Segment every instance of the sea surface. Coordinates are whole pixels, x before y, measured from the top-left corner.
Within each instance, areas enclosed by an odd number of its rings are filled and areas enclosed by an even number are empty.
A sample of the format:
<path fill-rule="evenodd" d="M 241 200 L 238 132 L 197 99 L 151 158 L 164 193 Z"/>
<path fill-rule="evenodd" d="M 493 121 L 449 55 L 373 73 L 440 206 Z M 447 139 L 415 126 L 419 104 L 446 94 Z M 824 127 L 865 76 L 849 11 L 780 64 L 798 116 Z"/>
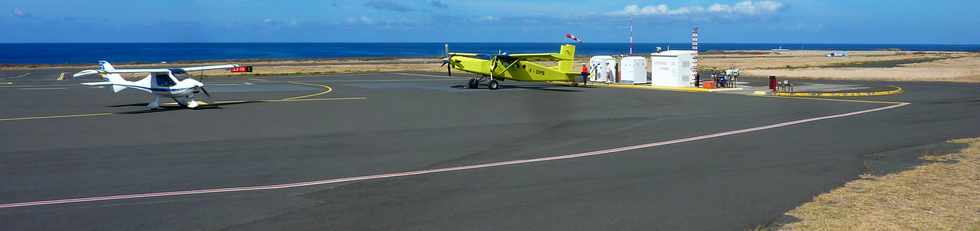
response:
<path fill-rule="evenodd" d="M 95 63 L 102 59 L 118 63 L 150 63 L 184 61 L 239 60 L 327 59 L 332 58 L 373 57 L 441 57 L 444 53 L 444 43 L 0 43 L 0 64 L 78 64 Z M 701 43 L 700 51 L 727 50 L 767 50 L 780 48 L 794 50 L 844 50 L 849 51 L 895 49 L 910 51 L 980 51 L 980 45 L 897 44 L 796 44 L 754 43 Z M 490 53 L 504 52 L 513 53 L 557 52 L 560 43 L 449 43 L 451 52 Z M 628 53 L 629 44 L 624 43 L 580 43 L 577 47 L 577 56 L 605 55 L 618 55 Z M 664 49 L 690 49 L 690 44 L 639 43 L 634 45 L 634 55 L 648 54 L 660 47 Z"/>

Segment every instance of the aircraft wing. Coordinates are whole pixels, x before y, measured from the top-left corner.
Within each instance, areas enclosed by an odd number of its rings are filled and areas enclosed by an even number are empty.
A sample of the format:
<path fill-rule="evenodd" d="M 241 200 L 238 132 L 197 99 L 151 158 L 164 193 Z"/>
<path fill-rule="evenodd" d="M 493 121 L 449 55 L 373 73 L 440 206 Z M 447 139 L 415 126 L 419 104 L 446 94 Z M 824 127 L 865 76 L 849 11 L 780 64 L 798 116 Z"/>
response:
<path fill-rule="evenodd" d="M 195 71 L 211 70 L 216 69 L 229 69 L 240 66 L 237 64 L 228 64 L 226 65 L 220 65 L 206 66 L 194 67 L 176 68 L 182 70 L 186 72 Z"/>
<path fill-rule="evenodd" d="M 114 70 L 105 70 L 102 72 L 107 73 L 164 73 L 172 71 L 169 69 L 116 69 Z"/>
<path fill-rule="evenodd" d="M 192 71 L 198 71 L 218 69 L 228 69 L 240 66 L 236 64 L 229 64 L 227 65 L 215 65 L 211 66 L 189 67 L 180 68 L 160 69 L 118 69 L 104 72 L 111 73 L 164 73 L 169 72 L 180 73 L 184 73 Z"/>
<path fill-rule="evenodd" d="M 561 60 L 561 58 L 557 56 L 559 54 L 547 53 L 533 53 L 529 54 L 512 54 L 506 55 L 511 58 L 524 60 L 527 61 L 554 61 Z"/>
<path fill-rule="evenodd" d="M 192 71 L 199 71 L 217 69 L 228 69 L 240 66 L 237 64 L 229 64 L 227 65 L 219 65 L 207 66 L 193 67 L 177 68 L 165 69 L 161 68 L 151 69 L 125 69 L 103 70 L 85 70 L 77 73 L 72 76 L 77 77 L 101 73 L 111 74 L 120 73 L 166 73 L 170 72 L 179 73 L 184 73 Z"/>
<path fill-rule="evenodd" d="M 472 57 L 480 57 L 485 55 L 474 53 L 449 53 L 450 56 L 455 56 Z"/>
<path fill-rule="evenodd" d="M 100 74 L 106 74 L 129 73 L 165 73 L 171 71 L 168 69 L 117 69 L 115 70 L 84 70 L 77 73 L 73 74 L 73 78 L 76 78 L 89 75 Z"/>
<path fill-rule="evenodd" d="M 450 53 L 451 56 L 459 56 L 477 58 L 486 59 L 490 59 L 494 57 L 497 57 L 504 60 L 510 60 L 519 59 L 529 61 L 553 61 L 559 59 L 553 55 L 555 54 L 546 53 L 534 54 L 505 54 L 495 55 L 491 54 L 469 53 Z"/>

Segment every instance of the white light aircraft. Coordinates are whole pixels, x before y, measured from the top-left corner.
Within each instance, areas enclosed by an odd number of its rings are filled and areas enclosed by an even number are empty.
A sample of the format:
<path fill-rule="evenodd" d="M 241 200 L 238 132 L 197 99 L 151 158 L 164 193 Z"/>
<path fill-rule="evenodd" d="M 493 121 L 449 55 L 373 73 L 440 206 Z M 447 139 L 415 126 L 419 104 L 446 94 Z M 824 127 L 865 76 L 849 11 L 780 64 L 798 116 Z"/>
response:
<path fill-rule="evenodd" d="M 160 109 L 160 97 L 172 98 L 178 104 L 183 107 L 192 108 L 197 108 L 200 104 L 194 97 L 199 93 L 203 93 L 210 98 L 210 94 L 206 90 L 203 83 L 191 78 L 178 79 L 175 75 L 183 75 L 192 71 L 198 71 L 218 69 L 230 69 L 240 66 L 236 64 L 194 67 L 159 69 L 115 69 L 108 61 L 99 61 L 99 70 L 84 70 L 73 75 L 74 78 L 90 75 L 98 74 L 107 81 L 101 82 L 96 82 L 82 83 L 83 85 L 94 86 L 111 86 L 114 92 L 119 92 L 128 88 L 132 88 L 149 93 L 153 96 L 153 100 L 147 104 L 147 108 L 154 109 Z M 137 81 L 128 81 L 121 77 L 120 73 L 150 73 L 147 77 Z"/>

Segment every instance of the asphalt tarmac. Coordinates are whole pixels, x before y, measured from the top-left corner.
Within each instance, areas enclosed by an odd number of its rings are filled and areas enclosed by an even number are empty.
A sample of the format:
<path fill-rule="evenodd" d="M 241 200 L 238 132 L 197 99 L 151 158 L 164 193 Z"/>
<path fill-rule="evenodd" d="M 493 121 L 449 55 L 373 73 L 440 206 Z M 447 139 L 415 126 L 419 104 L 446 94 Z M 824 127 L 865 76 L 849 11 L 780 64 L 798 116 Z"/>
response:
<path fill-rule="evenodd" d="M 18 77 L 20 73 L 0 73 L 0 97 L 0 208 L 0 230 L 742 230 L 784 219 L 783 213 L 868 171 L 898 170 L 911 164 L 924 147 L 954 138 L 980 137 L 980 85 L 940 83 L 895 83 L 833 82 L 838 84 L 897 85 L 906 89 L 903 95 L 863 98 L 858 100 L 908 102 L 906 106 L 852 115 L 848 114 L 897 104 L 628 89 L 560 87 L 534 83 L 504 82 L 504 90 L 463 89 L 466 79 L 424 75 L 385 74 L 309 77 L 215 78 L 205 80 L 214 95 L 209 106 L 199 110 L 176 109 L 147 111 L 142 107 L 150 97 L 134 91 L 112 95 L 110 90 L 79 85 L 82 80 L 56 80 L 59 70 Z M 773 127 L 768 125 L 838 115 L 842 116 Z M 94 197 L 100 200 L 72 203 L 57 200 Z M 398 173 L 435 169 L 447 170 L 404 175 Z M 622 148 L 664 141 L 668 143 L 639 148 Z M 336 183 L 316 181 L 362 177 Z M 757 130 L 729 134 L 724 132 L 761 127 Z M 18 203 L 57 202 L 8 207 Z M 549 158 L 591 152 L 600 154 Z M 126 195 L 155 195 L 143 198 L 130 198 Z M 286 183 L 311 183 L 294 187 Z"/>

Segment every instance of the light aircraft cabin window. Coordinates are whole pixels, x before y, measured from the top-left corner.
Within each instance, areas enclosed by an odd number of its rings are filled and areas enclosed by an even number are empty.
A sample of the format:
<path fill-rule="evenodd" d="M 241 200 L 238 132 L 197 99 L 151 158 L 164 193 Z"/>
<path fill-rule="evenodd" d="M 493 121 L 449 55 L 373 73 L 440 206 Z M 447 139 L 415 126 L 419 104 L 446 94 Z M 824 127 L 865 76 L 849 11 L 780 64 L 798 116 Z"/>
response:
<path fill-rule="evenodd" d="M 183 74 L 181 74 L 173 73 L 174 78 L 175 78 L 179 81 L 181 81 L 190 77 L 190 75 L 185 73 Z"/>
<path fill-rule="evenodd" d="M 176 83 L 171 79 L 167 73 L 156 73 L 155 76 L 157 86 L 166 87 L 170 87 L 175 85 Z"/>

